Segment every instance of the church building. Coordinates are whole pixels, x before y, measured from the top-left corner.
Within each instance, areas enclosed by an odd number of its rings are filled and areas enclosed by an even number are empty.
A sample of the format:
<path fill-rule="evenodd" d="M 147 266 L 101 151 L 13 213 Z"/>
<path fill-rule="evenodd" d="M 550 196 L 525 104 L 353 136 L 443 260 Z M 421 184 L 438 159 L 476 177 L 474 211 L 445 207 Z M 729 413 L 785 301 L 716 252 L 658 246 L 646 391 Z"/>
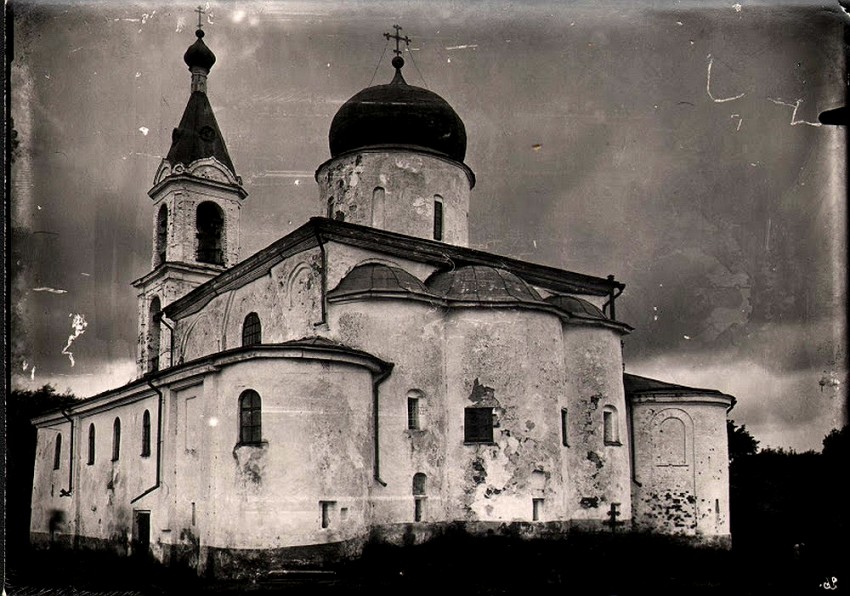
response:
<path fill-rule="evenodd" d="M 398 30 L 391 82 L 364 88 L 340 107 L 329 127 L 330 158 L 314 174 L 324 211 L 254 255 L 240 256 L 240 212 L 247 195 L 207 98 L 207 79 L 216 59 L 201 30 L 183 57 L 192 76 L 189 100 L 148 193 L 153 203 L 151 271 L 132 283 L 138 294 L 138 379 L 34 420 L 38 432 L 30 534 L 34 544 L 148 553 L 165 564 L 187 565 L 201 574 L 232 577 L 249 565 L 272 569 L 356 556 L 369 540 L 419 544 L 453 527 L 475 534 L 503 533 L 560 538 L 573 532 L 642 532 L 681 535 L 702 543 L 730 544 L 726 414 L 736 400 L 718 391 L 686 387 L 624 373 L 622 346 L 632 328 L 616 318 L 615 302 L 626 287 L 612 276 L 594 277 L 469 248 L 468 216 L 475 175 L 464 162 L 467 136 L 463 121 L 441 96 L 405 82 Z"/>

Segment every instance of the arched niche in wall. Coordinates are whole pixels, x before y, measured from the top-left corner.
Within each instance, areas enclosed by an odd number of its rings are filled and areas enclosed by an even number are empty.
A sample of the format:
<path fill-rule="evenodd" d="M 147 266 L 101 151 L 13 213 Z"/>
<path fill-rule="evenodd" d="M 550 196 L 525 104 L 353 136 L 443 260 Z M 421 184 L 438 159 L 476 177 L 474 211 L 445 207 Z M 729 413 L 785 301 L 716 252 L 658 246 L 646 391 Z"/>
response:
<path fill-rule="evenodd" d="M 196 213 L 197 247 L 196 258 L 198 262 L 219 265 L 224 265 L 224 214 L 221 208 L 213 201 L 204 201 L 198 205 Z"/>
<path fill-rule="evenodd" d="M 658 412 L 653 418 L 652 426 L 653 458 L 655 466 L 667 467 L 671 466 L 680 467 L 689 466 L 693 460 L 693 422 L 691 418 L 685 411 L 675 408 L 668 408 Z"/>

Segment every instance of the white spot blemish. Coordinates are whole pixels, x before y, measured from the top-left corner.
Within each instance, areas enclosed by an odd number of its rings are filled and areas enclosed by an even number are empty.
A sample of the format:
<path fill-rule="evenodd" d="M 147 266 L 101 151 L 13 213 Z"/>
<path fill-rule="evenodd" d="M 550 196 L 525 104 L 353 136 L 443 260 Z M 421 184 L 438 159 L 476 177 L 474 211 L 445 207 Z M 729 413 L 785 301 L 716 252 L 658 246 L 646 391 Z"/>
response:
<path fill-rule="evenodd" d="M 143 126 L 138 129 L 145 137 L 149 133 L 149 129 L 147 127 Z"/>
<path fill-rule="evenodd" d="M 185 17 L 181 16 L 177 18 L 176 31 L 174 32 L 179 33 L 183 31 L 185 27 Z"/>
<path fill-rule="evenodd" d="M 736 12 L 740 13 L 742 10 L 742 5 L 739 3 L 735 3 L 737 4 L 733 4 L 732 7 L 735 11 Z"/>
<path fill-rule="evenodd" d="M 67 345 L 63 348 L 61 353 L 68 356 L 72 367 L 75 366 L 75 361 L 73 355 L 69 350 L 74 340 L 84 333 L 88 324 L 83 314 L 79 314 L 69 313 L 69 317 L 73 318 L 71 324 L 73 332 L 68 338 Z"/>
<path fill-rule="evenodd" d="M 690 341 L 691 337 L 687 335 L 683 335 L 683 338 Z"/>
<path fill-rule="evenodd" d="M 40 205 L 37 205 L 37 208 L 39 211 L 43 209 L 42 208 Z"/>
<path fill-rule="evenodd" d="M 710 86 L 711 84 L 711 72 L 713 63 L 713 59 L 710 53 L 707 57 L 709 61 L 707 69 L 707 75 L 706 90 L 707 94 L 714 102 L 718 103 L 722 103 L 739 99 L 745 95 L 745 93 L 741 93 L 735 96 L 724 98 L 715 98 L 711 92 Z"/>
<path fill-rule="evenodd" d="M 444 48 L 447 50 L 451 50 L 470 49 L 475 49 L 479 46 L 476 44 L 467 44 L 465 45 L 450 46 Z"/>
<path fill-rule="evenodd" d="M 680 21 L 676 21 L 676 24 L 679 26 L 683 26 L 683 23 Z"/>
<path fill-rule="evenodd" d="M 535 249 L 537 249 L 537 245 L 536 240 L 533 240 L 533 245 Z"/>
<path fill-rule="evenodd" d="M 736 131 L 740 130 L 742 123 L 743 119 L 742 118 L 739 114 L 732 114 L 731 113 L 730 118 L 737 118 L 738 122 L 736 127 Z"/>
<path fill-rule="evenodd" d="M 215 427 L 218 426 L 219 420 L 215 417 L 210 417 L 208 421 L 208 425 L 211 427 Z"/>
<path fill-rule="evenodd" d="M 135 78 L 138 78 L 142 76 L 142 73 L 140 72 L 136 72 L 135 74 Z"/>
<path fill-rule="evenodd" d="M 89 273 L 81 272 L 82 277 L 83 276 L 90 277 L 90 274 Z"/>
<path fill-rule="evenodd" d="M 294 182 L 294 185 L 299 186 L 300 184 L 300 179 L 296 179 Z"/>
<path fill-rule="evenodd" d="M 805 124 L 810 126 L 819 127 L 823 124 L 819 122 L 813 122 L 802 120 L 797 120 L 796 118 L 797 112 L 804 99 L 797 99 L 794 104 L 789 103 L 779 99 L 772 98 L 768 98 L 768 100 L 775 104 L 793 108 L 790 124 L 793 126 L 801 124 Z"/>
<path fill-rule="evenodd" d="M 449 57 L 447 60 L 447 63 L 451 63 L 451 59 Z"/>
<path fill-rule="evenodd" d="M 30 374 L 31 381 L 32 380 L 34 380 L 36 368 L 34 365 L 31 369 Z"/>
<path fill-rule="evenodd" d="M 330 68 L 331 66 L 331 64 L 329 63 L 327 63 L 327 68 Z"/>
<path fill-rule="evenodd" d="M 25 360 L 24 359 L 22 366 L 23 371 L 26 371 L 28 367 L 28 362 Z"/>
<path fill-rule="evenodd" d="M 46 292 L 56 294 L 64 294 L 68 291 L 63 289 L 58 289 L 47 287 L 39 287 L 37 288 L 33 288 L 33 292 Z"/>

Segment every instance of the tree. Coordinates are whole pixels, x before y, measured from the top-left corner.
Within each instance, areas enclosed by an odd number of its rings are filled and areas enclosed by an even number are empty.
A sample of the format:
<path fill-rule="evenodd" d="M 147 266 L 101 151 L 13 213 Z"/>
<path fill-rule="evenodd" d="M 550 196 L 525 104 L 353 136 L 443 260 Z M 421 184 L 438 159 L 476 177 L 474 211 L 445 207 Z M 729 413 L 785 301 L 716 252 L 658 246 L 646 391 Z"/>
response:
<path fill-rule="evenodd" d="M 758 451 L 758 447 L 759 441 L 754 438 L 747 430 L 745 425 L 737 426 L 733 420 L 727 420 L 727 431 L 729 455 L 730 464 L 738 457 L 749 455 L 755 455 Z"/>
<path fill-rule="evenodd" d="M 837 461 L 846 460 L 848 453 L 848 424 L 841 429 L 833 429 L 830 433 L 825 436 L 822 442 L 823 447 L 822 452 L 824 456 L 829 459 L 833 459 Z"/>

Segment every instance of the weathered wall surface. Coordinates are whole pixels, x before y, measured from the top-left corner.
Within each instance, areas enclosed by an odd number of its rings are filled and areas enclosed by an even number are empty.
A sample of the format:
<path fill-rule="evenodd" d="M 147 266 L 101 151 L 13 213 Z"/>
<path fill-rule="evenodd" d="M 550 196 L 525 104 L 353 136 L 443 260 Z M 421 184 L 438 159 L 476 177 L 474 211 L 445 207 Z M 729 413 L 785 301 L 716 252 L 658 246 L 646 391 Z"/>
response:
<path fill-rule="evenodd" d="M 242 330 L 245 317 L 251 312 L 257 312 L 261 322 L 263 343 L 278 343 L 315 335 L 315 324 L 321 322 L 321 260 L 318 248 L 297 254 L 274 267 L 269 274 L 251 282 L 242 287 L 216 297 L 199 312 L 178 321 L 176 336 L 179 361 L 187 362 L 203 356 L 242 345 Z"/>
<path fill-rule="evenodd" d="M 365 225 L 426 239 L 434 239 L 434 199 L 437 194 L 443 201 L 443 242 L 468 247 L 468 221 L 470 182 L 465 170 L 455 162 L 419 152 L 395 149 L 391 151 L 366 150 L 339 157 L 322 165 L 317 173 L 321 204 L 326 206 L 326 216 L 356 224 Z"/>
<path fill-rule="evenodd" d="M 555 315 L 524 310 L 458 308 L 449 311 L 446 318 L 446 370 L 448 430 L 447 437 L 448 508 L 451 519 L 474 521 L 532 521 L 533 498 L 544 499 L 539 521 L 566 519 L 558 400 L 564 389 L 560 321 Z M 464 409 L 471 406 L 492 407 L 494 420 L 493 444 L 464 444 Z"/>
<path fill-rule="evenodd" d="M 384 255 L 370 250 L 335 242 L 328 242 L 325 246 L 327 257 L 327 287 L 329 291 L 336 287 L 340 282 L 354 267 L 366 263 L 381 263 L 403 269 L 424 283 L 424 282 L 436 268 L 432 265 L 413 260 L 401 258 L 394 255 Z"/>
<path fill-rule="evenodd" d="M 73 535 L 103 541 L 119 551 L 127 551 L 133 532 L 133 506 L 129 502 L 155 482 L 155 432 L 157 421 L 157 402 L 154 395 L 107 411 L 81 416 L 75 414 L 74 460 L 70 460 L 70 422 L 39 429 L 34 482 L 31 531 L 41 536 L 38 541 L 49 539 L 52 526 L 56 539 L 64 542 L 73 541 Z M 151 455 L 142 456 L 142 422 L 145 409 L 151 416 Z M 62 456 L 59 470 L 53 470 L 55 438 L 59 431 L 63 436 Z M 120 420 L 120 446 L 117 460 L 113 460 L 113 426 L 116 418 Z M 70 497 L 60 496 L 60 489 L 68 489 L 68 465 L 74 465 L 74 485 Z M 95 445 L 94 464 L 89 464 L 89 428 L 93 423 L 95 431 Z"/>
<path fill-rule="evenodd" d="M 203 457 L 209 458 L 209 488 L 203 487 L 203 511 L 197 512 L 207 530 L 201 534 L 204 545 L 226 548 L 269 548 L 335 542 L 363 534 L 370 518 L 366 492 L 372 476 L 372 374 L 364 368 L 340 362 L 293 358 L 259 358 L 231 364 L 203 384 Z M 262 399 L 262 445 L 239 445 L 238 403 L 240 394 L 247 389 L 255 389 Z M 322 528 L 322 500 L 330 503 L 328 528 Z"/>
<path fill-rule="evenodd" d="M 329 308 L 329 326 L 333 338 L 342 343 L 371 353 L 395 364 L 392 373 L 379 387 L 380 478 L 386 483 L 385 487 L 370 478 L 374 524 L 409 522 L 414 520 L 413 478 L 415 474 L 425 474 L 423 521 L 439 521 L 447 519 L 445 498 L 446 450 L 446 419 L 444 375 L 442 310 L 426 303 L 400 299 L 367 299 L 354 302 L 332 303 Z M 407 397 L 418 397 L 420 429 L 408 429 Z"/>
<path fill-rule="evenodd" d="M 568 410 L 568 442 L 567 455 L 563 463 L 571 479 L 567 496 L 568 515 L 576 520 L 607 521 L 612 503 L 619 503 L 619 521 L 628 521 L 631 517 L 631 501 L 629 451 L 625 402 L 622 375 L 622 355 L 619 335 L 611 329 L 564 324 L 563 329 L 563 364 L 566 383 L 562 406 Z M 605 441 L 603 412 L 607 408 L 616 410 L 616 441 Z"/>
<path fill-rule="evenodd" d="M 643 397 L 633 401 L 635 478 L 639 485 L 635 487 L 635 526 L 640 530 L 676 534 L 726 538 L 730 534 L 729 523 L 728 451 L 726 433 L 726 409 L 729 404 L 728 399 L 716 398 L 701 399 L 698 395 L 659 399 Z"/>

